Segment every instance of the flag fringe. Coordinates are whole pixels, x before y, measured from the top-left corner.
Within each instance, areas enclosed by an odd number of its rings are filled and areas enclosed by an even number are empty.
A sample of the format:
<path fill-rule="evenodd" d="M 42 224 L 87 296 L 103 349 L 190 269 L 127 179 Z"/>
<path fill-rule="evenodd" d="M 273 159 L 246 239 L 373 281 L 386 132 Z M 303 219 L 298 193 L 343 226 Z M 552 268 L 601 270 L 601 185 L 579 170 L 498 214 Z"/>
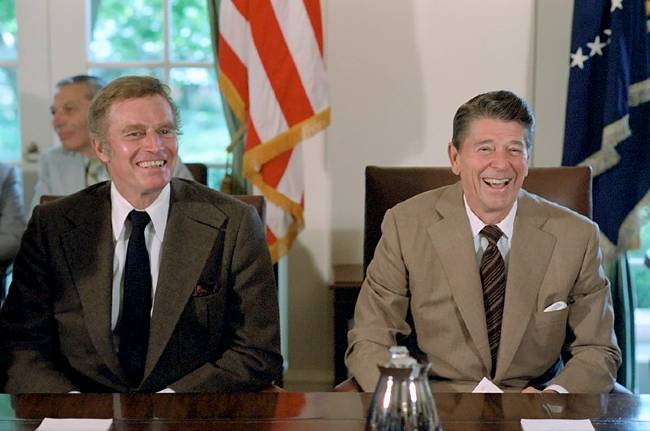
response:
<path fill-rule="evenodd" d="M 330 123 L 330 107 L 296 124 L 290 128 L 267 141 L 247 150 L 244 156 L 244 175 L 247 176 L 254 171 L 258 171 L 262 165 L 283 153 L 291 149 L 304 140 L 314 135 L 327 127 Z"/>
<path fill-rule="evenodd" d="M 628 214 L 623 221 L 619 230 L 619 239 L 617 247 L 621 250 L 626 249 L 634 249 L 639 248 L 639 232 L 641 227 L 649 222 L 650 222 L 650 211 L 643 210 L 650 205 L 650 190 L 643 197 Z"/>
<path fill-rule="evenodd" d="M 265 182 L 259 170 L 263 164 L 294 147 L 304 140 L 318 133 L 330 124 L 330 107 L 313 116 L 306 119 L 271 139 L 248 150 L 244 153 L 243 168 L 244 177 L 258 188 L 268 201 L 278 206 L 285 212 L 291 215 L 292 221 L 287 228 L 287 234 L 269 245 L 269 250 L 274 263 L 287 253 L 299 233 L 304 227 L 304 212 L 301 204 L 292 200 L 274 187 Z M 231 108 L 236 117 L 245 125 L 247 116 L 244 103 L 240 95 L 228 77 L 224 74 L 219 74 L 219 86 L 224 98 Z"/>
<path fill-rule="evenodd" d="M 631 84 L 628 90 L 628 105 L 631 107 L 635 107 L 650 100 L 650 79 L 647 79 Z"/>
<path fill-rule="evenodd" d="M 629 114 L 626 114 L 625 116 L 609 124 L 603 128 L 601 149 L 591 155 L 580 163 L 579 166 L 591 166 L 593 175 L 595 177 L 615 166 L 620 160 L 620 156 L 615 147 L 621 142 L 631 136 L 631 132 L 629 124 Z"/>
<path fill-rule="evenodd" d="M 629 123 L 629 113 L 624 116 L 609 124 L 603 128 L 602 141 L 601 149 L 591 155 L 579 164 L 581 166 L 591 166 L 595 177 L 612 168 L 621 160 L 615 146 L 632 135 Z M 650 79 L 646 79 L 630 85 L 628 89 L 628 107 L 635 107 L 643 103 L 650 101 Z"/>
<path fill-rule="evenodd" d="M 235 115 L 242 124 L 246 124 L 246 110 L 244 101 L 232 82 L 224 73 L 219 73 L 218 80 L 219 87 L 224 98 Z"/>
<path fill-rule="evenodd" d="M 287 234 L 269 245 L 269 251 L 273 262 L 275 263 L 288 252 L 300 231 L 304 228 L 304 218 L 302 206 L 289 198 L 275 188 L 266 183 L 257 169 L 250 169 L 254 163 L 258 166 L 287 150 L 292 148 L 303 140 L 315 134 L 329 125 L 330 119 L 330 109 L 328 108 L 317 115 L 309 118 L 263 144 L 259 144 L 256 148 L 264 146 L 264 151 L 259 151 L 256 158 L 252 159 L 247 155 L 252 151 L 247 151 L 244 156 L 244 175 L 252 184 L 256 186 L 269 202 L 273 203 L 292 216 L 292 221 L 287 228 Z M 219 74 L 219 86 L 224 98 L 237 118 L 242 124 L 246 124 L 246 115 L 245 105 L 240 95 L 228 77 L 224 74 Z"/>
<path fill-rule="evenodd" d="M 650 222 L 650 212 L 645 208 L 650 206 L 650 190 L 644 196 L 626 216 L 619 229 L 618 244 L 611 242 L 604 233 L 600 232 L 600 244 L 603 255 L 604 262 L 613 262 L 619 253 L 625 250 L 639 248 L 639 234 L 641 226 Z"/>
<path fill-rule="evenodd" d="M 295 222 L 297 223 L 300 231 L 304 225 L 303 209 L 299 202 L 297 203 L 275 188 L 266 183 L 260 173 L 255 171 L 251 175 L 246 177 L 252 184 L 256 186 L 269 202 L 271 202 L 281 208 L 285 212 L 290 214 Z"/>
<path fill-rule="evenodd" d="M 283 238 L 278 238 L 274 243 L 269 245 L 269 250 L 273 263 L 275 263 L 282 257 L 287 254 L 293 243 L 294 242 L 303 226 L 300 226 L 298 222 L 294 220 L 288 227 L 287 233 Z"/>
<path fill-rule="evenodd" d="M 301 204 L 293 200 L 274 187 L 266 183 L 259 170 L 264 163 L 291 149 L 304 140 L 314 135 L 329 125 L 330 119 L 330 107 L 297 124 L 266 142 L 258 145 L 245 152 L 243 161 L 244 175 L 250 182 L 258 188 L 268 201 L 278 206 L 285 212 L 291 215 L 292 221 L 288 228 L 287 234 L 269 246 L 274 262 L 285 254 L 291 246 L 296 236 L 304 227 L 304 212 Z"/>

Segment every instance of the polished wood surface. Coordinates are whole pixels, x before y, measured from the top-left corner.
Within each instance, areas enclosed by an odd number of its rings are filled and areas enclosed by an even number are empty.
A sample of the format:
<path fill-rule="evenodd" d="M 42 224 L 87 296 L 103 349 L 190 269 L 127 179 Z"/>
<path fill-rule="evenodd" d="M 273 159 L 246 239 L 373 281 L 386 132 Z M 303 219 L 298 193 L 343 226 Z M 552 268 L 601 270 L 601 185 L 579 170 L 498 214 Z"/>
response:
<path fill-rule="evenodd" d="M 274 393 L 248 394 L 130 394 L 0 395 L 0 430 L 35 430 L 43 417 L 64 418 L 107 418 L 113 420 L 112 430 L 258 430 L 294 431 L 311 430 L 362 431 L 365 427 L 365 420 L 371 400 L 371 393 Z M 650 396 L 606 395 L 508 394 L 436 394 L 435 398 L 444 431 L 501 430 L 520 430 L 520 418 L 545 419 L 591 419 L 596 430 L 650 430 Z"/>

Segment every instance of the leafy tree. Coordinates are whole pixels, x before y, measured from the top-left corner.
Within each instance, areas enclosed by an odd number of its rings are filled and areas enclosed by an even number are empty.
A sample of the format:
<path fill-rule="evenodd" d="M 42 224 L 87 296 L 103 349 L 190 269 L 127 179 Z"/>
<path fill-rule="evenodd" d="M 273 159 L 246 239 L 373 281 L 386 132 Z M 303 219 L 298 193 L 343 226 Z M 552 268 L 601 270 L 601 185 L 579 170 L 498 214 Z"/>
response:
<path fill-rule="evenodd" d="M 172 56 L 174 60 L 213 63 L 213 53 L 211 45 L 210 27 L 207 18 L 207 9 L 205 0 L 172 0 L 172 6 L 171 39 Z"/>
<path fill-rule="evenodd" d="M 5 60 L 16 60 L 16 48 L 17 24 L 15 14 L 15 0 L 0 0 L 0 59 Z"/>
<path fill-rule="evenodd" d="M 127 2 L 120 0 L 103 0 L 97 3 L 98 10 L 92 12 L 92 16 L 97 16 L 91 31 L 89 55 L 90 61 L 101 62 L 140 61 L 161 61 L 163 57 L 163 0 L 134 0 Z"/>

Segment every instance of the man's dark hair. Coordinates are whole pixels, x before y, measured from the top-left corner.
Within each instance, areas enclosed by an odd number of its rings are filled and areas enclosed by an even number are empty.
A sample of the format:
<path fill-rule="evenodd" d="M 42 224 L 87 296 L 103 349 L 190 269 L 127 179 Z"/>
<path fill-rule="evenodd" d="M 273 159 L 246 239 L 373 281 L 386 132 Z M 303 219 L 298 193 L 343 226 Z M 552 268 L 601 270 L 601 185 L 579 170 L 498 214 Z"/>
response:
<path fill-rule="evenodd" d="M 510 91 L 501 90 L 481 94 L 474 97 L 459 107 L 454 117 L 453 124 L 453 128 L 452 143 L 457 150 L 460 150 L 461 143 L 465 138 L 472 121 L 485 118 L 506 121 L 513 121 L 517 122 L 527 130 L 526 144 L 529 155 L 534 134 L 535 120 L 533 113 L 527 102 Z"/>
<path fill-rule="evenodd" d="M 65 86 L 75 84 L 84 84 L 88 90 L 88 99 L 91 100 L 105 85 L 105 81 L 99 77 L 91 75 L 76 75 L 63 79 L 57 82 L 55 88 L 60 89 Z"/>

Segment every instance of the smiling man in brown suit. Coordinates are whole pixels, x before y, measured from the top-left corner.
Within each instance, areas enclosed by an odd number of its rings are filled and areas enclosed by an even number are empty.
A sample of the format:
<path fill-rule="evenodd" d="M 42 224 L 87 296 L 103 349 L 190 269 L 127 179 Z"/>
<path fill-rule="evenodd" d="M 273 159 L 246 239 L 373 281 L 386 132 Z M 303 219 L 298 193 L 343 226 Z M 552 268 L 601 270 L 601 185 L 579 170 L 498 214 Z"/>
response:
<path fill-rule="evenodd" d="M 453 136 L 448 151 L 453 172 L 461 177 L 457 184 L 423 193 L 401 203 L 387 212 L 382 225 L 382 236 L 367 272 L 356 307 L 354 328 L 348 334 L 347 366 L 364 390 L 372 390 L 378 378 L 377 364 L 386 363 L 388 347 L 416 332 L 417 347 L 432 365 L 432 388 L 437 391 L 472 391 L 485 376 L 506 391 L 608 392 L 612 387 L 621 358 L 613 331 L 613 316 L 609 283 L 602 270 L 597 226 L 588 219 L 521 189 L 528 167 L 535 119 L 527 104 L 511 92 L 499 91 L 478 95 L 460 107 L 454 117 Z M 407 318 L 408 310 L 412 316 L 412 325 Z"/>
<path fill-rule="evenodd" d="M 281 374 L 277 297 L 271 262 L 266 246 L 263 227 L 254 209 L 232 198 L 191 181 L 171 178 L 177 159 L 178 112 L 165 85 L 150 77 L 123 77 L 112 82 L 97 95 L 90 108 L 89 123 L 94 148 L 111 175 L 111 179 L 54 202 L 36 207 L 16 259 L 10 293 L 0 315 L 0 343 L 6 392 L 66 392 L 249 391 L 269 386 Z"/>

